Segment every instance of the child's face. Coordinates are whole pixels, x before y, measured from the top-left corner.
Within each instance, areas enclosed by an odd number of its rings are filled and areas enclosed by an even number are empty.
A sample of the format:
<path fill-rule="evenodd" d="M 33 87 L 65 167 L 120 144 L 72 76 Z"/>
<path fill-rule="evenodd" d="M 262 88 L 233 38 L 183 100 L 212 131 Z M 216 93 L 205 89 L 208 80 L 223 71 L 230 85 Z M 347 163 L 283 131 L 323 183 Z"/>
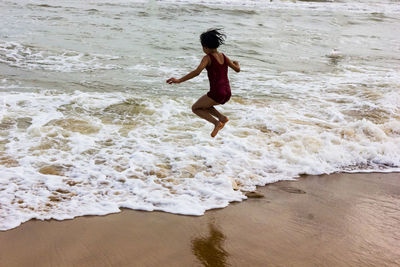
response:
<path fill-rule="evenodd" d="M 205 54 L 209 54 L 210 53 L 210 49 L 206 47 L 203 46 L 203 51 Z"/>

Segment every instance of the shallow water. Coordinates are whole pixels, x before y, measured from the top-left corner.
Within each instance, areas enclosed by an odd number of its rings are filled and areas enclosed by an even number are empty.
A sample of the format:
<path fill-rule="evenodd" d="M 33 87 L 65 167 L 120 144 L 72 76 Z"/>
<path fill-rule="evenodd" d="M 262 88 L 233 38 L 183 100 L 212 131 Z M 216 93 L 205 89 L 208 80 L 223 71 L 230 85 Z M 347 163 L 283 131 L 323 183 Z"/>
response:
<path fill-rule="evenodd" d="M 83 3 L 64 1 L 51 1 L 46 4 L 36 1 L 4 1 L 0 3 L 0 13 L 4 19 L 0 23 L 0 230 L 10 229 L 29 219 L 66 219 L 81 215 L 119 212 L 120 207 L 199 215 L 208 209 L 227 206 L 229 202 L 244 199 L 243 193 L 232 190 L 232 180 L 243 190 L 253 190 L 254 186 L 297 177 L 302 174 L 317 174 L 348 171 L 394 171 L 400 168 L 400 38 L 398 34 L 400 7 L 397 2 L 301 2 L 229 1 L 229 5 L 224 1 L 118 1 L 110 2 L 96 0 Z M 230 102 L 218 108 L 230 118 L 230 122 L 214 140 L 209 137 L 211 126 L 192 114 L 189 106 L 209 89 L 206 73 L 181 85 L 166 85 L 165 80 L 171 76 L 180 77 L 195 68 L 203 56 L 198 35 L 209 27 L 223 27 L 228 37 L 221 51 L 241 63 L 242 73 L 229 72 L 233 96 Z"/>

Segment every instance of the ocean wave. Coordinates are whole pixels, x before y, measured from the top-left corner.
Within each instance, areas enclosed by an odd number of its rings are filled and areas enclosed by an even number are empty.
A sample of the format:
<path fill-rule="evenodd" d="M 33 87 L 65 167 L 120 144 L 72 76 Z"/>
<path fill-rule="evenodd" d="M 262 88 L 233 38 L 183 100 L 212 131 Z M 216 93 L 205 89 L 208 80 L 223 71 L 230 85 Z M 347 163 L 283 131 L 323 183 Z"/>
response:
<path fill-rule="evenodd" d="M 400 171 L 400 123 L 398 119 L 388 118 L 380 122 L 343 116 L 333 103 L 316 110 L 299 108 L 294 102 L 270 102 L 266 105 L 265 99 L 248 99 L 235 97 L 226 105 L 227 113 L 231 120 L 216 139 L 209 138 L 210 125 L 192 115 L 187 107 L 195 100 L 191 97 L 137 96 L 125 93 L 90 93 L 76 92 L 72 94 L 59 93 L 55 91 L 44 91 L 40 93 L 1 93 L 0 150 L 0 230 L 10 229 L 31 218 L 60 220 L 83 215 L 98 215 L 119 212 L 120 208 L 163 211 L 181 214 L 200 215 L 209 209 L 226 206 L 232 201 L 239 201 L 245 198 L 241 191 L 254 190 L 255 186 L 297 177 L 302 174 L 319 174 L 346 171 Z M 234 191 L 232 184 L 236 184 L 240 190 Z"/>
<path fill-rule="evenodd" d="M 110 61 L 118 59 L 119 57 L 107 55 L 90 54 L 69 50 L 57 51 L 38 47 L 31 45 L 23 44 L 16 42 L 10 42 L 0 41 L 0 62 L 11 66 L 26 69 L 39 69 L 48 71 L 67 72 L 85 72 L 97 70 L 108 70 L 121 68 L 117 65 L 113 64 Z"/>
<path fill-rule="evenodd" d="M 234 9 L 239 9 L 238 12 L 242 9 L 243 13 L 249 12 L 244 9 L 247 8 L 276 9 L 298 9 L 320 11 L 333 11 L 331 10 L 353 13 L 351 12 L 362 13 L 369 13 L 373 14 L 377 13 L 396 14 L 400 12 L 400 7 L 396 2 L 388 0 L 380 2 L 372 1 L 346 1 L 324 0 L 305 0 L 301 1 L 291 0 L 276 0 L 272 1 L 256 0 L 219 0 L 215 1 L 211 0 L 203 0 L 199 1 L 187 0 L 163 0 L 158 2 L 161 4 L 167 3 L 172 4 L 191 4 L 202 5 L 208 7 L 224 7 L 225 10 Z"/>
<path fill-rule="evenodd" d="M 229 13 L 238 14 L 255 14 L 258 12 L 253 8 L 262 9 L 289 9 L 323 11 L 337 11 L 362 13 L 381 14 L 395 14 L 400 13 L 400 8 L 396 1 L 384 0 L 386 1 L 364 1 L 310 0 L 273 0 L 268 1 L 262 0 L 203 0 L 199 1 L 195 0 L 161 0 L 157 1 L 139 0 L 128 0 L 130 1 L 120 0 L 117 2 L 112 2 L 100 0 L 91 1 L 92 6 L 105 7 L 119 7 L 124 8 L 131 7 L 135 7 L 139 4 L 146 6 L 155 7 L 159 5 L 169 6 L 184 5 L 190 5 L 192 9 L 222 8 L 221 11 L 225 11 Z M 68 2 L 67 6 L 62 6 L 62 2 L 57 1 L 56 4 L 28 3 L 27 7 L 41 9 L 45 8 L 49 9 L 62 8 L 60 7 L 70 8 L 72 3 Z"/>

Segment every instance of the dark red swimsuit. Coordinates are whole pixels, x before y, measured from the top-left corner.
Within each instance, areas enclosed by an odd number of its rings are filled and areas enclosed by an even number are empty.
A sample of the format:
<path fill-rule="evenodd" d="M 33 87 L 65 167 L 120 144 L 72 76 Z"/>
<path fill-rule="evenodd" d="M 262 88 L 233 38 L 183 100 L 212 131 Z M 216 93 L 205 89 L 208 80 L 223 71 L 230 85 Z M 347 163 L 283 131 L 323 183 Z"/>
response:
<path fill-rule="evenodd" d="M 220 64 L 214 56 L 210 53 L 211 62 L 210 66 L 206 67 L 210 84 L 210 90 L 207 94 L 208 97 L 221 104 L 225 103 L 230 99 L 231 95 L 231 91 L 227 73 L 228 73 L 228 65 L 226 55 L 222 54 L 224 58 L 224 63 Z"/>

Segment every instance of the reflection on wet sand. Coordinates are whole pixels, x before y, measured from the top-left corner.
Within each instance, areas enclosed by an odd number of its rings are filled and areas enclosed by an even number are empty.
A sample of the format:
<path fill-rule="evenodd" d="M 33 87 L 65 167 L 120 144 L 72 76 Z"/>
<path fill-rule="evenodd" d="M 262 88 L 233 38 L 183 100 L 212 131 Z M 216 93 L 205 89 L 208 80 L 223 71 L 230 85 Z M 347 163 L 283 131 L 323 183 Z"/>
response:
<path fill-rule="evenodd" d="M 205 237 L 200 237 L 192 239 L 192 251 L 199 261 L 205 266 L 226 266 L 226 259 L 229 255 L 222 246 L 226 238 L 224 234 L 216 228 L 214 224 L 210 223 L 209 226 L 209 236 Z"/>

